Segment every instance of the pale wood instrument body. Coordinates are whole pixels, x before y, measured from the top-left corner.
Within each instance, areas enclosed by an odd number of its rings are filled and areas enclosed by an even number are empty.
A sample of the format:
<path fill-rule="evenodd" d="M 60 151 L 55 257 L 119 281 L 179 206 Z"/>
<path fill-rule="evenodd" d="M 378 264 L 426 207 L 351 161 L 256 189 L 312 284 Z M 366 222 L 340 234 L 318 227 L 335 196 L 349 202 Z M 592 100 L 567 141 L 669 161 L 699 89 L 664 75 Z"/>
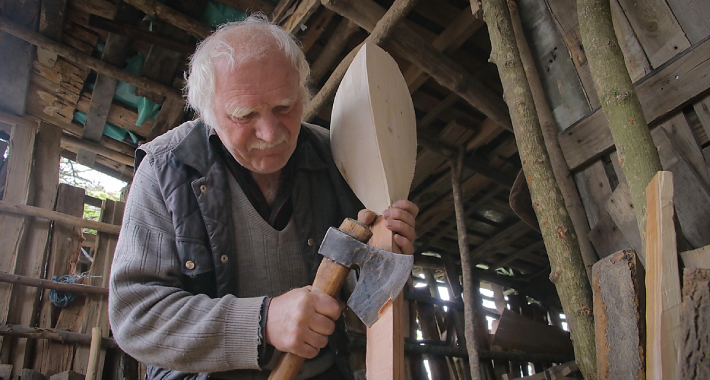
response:
<path fill-rule="evenodd" d="M 331 145 L 336 164 L 345 179 L 366 208 L 380 214 L 395 201 L 408 198 L 415 167 L 417 146 L 415 114 L 411 98 L 405 81 L 395 61 L 384 50 L 373 44 L 366 42 L 355 57 L 336 94 L 331 120 Z M 403 299 L 401 294 L 397 298 L 386 303 L 379 312 L 379 320 L 367 330 L 367 379 L 396 380 L 404 379 L 404 336 L 405 328 Z M 394 241 L 392 232 L 386 228 L 383 217 L 378 217 L 372 228 L 373 236 L 367 244 L 401 254 Z"/>

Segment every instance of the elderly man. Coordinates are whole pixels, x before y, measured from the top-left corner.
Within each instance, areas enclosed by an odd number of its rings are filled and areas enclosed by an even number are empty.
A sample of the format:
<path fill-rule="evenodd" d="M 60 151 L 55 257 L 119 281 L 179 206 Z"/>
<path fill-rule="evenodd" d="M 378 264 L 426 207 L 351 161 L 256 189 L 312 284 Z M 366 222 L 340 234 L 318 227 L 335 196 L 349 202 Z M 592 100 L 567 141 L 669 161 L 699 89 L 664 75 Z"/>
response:
<path fill-rule="evenodd" d="M 136 170 L 111 273 L 110 316 L 115 338 L 124 351 L 148 364 L 149 379 L 214 378 L 265 379 L 279 352 L 289 352 L 308 358 L 299 378 L 336 379 L 349 377 L 328 338 L 341 330 L 339 302 L 326 295 L 308 291 L 319 263 L 318 247 L 328 227 L 340 224 L 344 217 L 359 217 L 360 222 L 371 223 L 375 214 L 364 209 L 340 175 L 331 156 L 327 130 L 301 122 L 302 109 L 309 97 L 306 85 L 309 69 L 304 56 L 290 35 L 258 14 L 238 23 L 226 24 L 201 44 L 192 58 L 188 83 L 188 103 L 200 113 L 200 119 L 186 123 L 142 146 L 136 153 Z M 395 243 L 405 252 L 411 253 L 417 206 L 402 199 L 385 212 L 386 226 L 395 233 Z"/>

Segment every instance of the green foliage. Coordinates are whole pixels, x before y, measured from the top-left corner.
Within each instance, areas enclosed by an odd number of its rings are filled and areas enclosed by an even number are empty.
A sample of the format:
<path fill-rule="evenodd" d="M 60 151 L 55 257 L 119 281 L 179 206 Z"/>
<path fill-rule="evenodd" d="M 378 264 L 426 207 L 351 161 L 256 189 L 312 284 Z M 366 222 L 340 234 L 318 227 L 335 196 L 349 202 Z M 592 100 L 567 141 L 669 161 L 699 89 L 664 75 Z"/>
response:
<path fill-rule="evenodd" d="M 65 158 L 61 158 L 59 172 L 60 182 L 85 189 L 86 195 L 96 198 L 104 200 L 108 199 L 116 201 L 120 200 L 120 193 L 113 193 L 107 191 L 100 181 L 102 174 L 92 169 Z M 101 213 L 101 209 L 97 207 L 85 204 L 83 218 L 85 219 L 99 221 Z M 96 233 L 96 231 L 85 229 L 86 232 L 91 232 Z"/>

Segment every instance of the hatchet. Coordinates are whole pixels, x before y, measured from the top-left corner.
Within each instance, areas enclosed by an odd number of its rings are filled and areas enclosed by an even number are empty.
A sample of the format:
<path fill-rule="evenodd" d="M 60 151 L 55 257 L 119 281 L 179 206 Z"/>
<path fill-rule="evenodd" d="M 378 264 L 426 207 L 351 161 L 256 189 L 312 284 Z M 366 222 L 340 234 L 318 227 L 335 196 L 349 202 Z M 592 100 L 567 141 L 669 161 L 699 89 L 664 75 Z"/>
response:
<path fill-rule="evenodd" d="M 331 122 L 331 144 L 335 163 L 350 187 L 367 208 L 380 214 L 395 201 L 407 197 L 413 175 L 416 156 L 416 118 L 406 83 L 396 63 L 384 50 L 371 43 L 365 43 L 357 54 L 344 77 L 335 97 Z M 382 314 L 388 320 L 378 326 L 387 335 L 391 335 L 393 318 L 403 317 L 395 311 L 393 315 L 390 299 L 394 301 L 410 276 L 414 257 L 390 252 L 396 249 L 391 233 L 384 225 L 383 219 L 379 216 L 372 228 L 377 232 L 372 239 L 369 229 L 352 220 L 345 220 L 339 230 L 332 228 L 327 232 L 319 251 L 324 257 L 313 285 L 313 291 L 321 291 L 332 296 L 337 295 L 351 267 L 360 266 L 360 278 L 348 302 L 349 306 L 368 327 L 372 327 Z M 282 354 L 268 379 L 293 380 L 305 359 L 292 354 Z M 403 356 L 403 337 L 399 336 L 399 349 L 386 349 L 381 358 L 387 363 L 395 362 L 392 356 Z M 368 342 L 368 363 L 373 353 Z M 395 376 L 367 377 L 373 379 L 400 377 Z M 328 283 L 327 289 L 320 283 Z M 363 244 L 369 239 L 370 245 Z"/>

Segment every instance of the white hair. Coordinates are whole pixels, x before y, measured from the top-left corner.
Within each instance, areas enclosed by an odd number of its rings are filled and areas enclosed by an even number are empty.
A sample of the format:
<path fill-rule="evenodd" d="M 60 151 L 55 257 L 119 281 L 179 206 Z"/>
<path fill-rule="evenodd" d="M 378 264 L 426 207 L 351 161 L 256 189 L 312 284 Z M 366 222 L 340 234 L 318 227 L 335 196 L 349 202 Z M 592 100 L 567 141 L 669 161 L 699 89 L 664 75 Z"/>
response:
<path fill-rule="evenodd" d="M 270 23 L 266 15 L 262 13 L 254 13 L 242 21 L 232 22 L 221 25 L 215 32 L 199 44 L 190 61 L 189 75 L 185 89 L 189 106 L 199 113 L 208 126 L 219 128 L 214 111 L 213 102 L 215 94 L 215 62 L 217 58 L 227 58 L 229 66 L 232 70 L 247 62 L 266 56 L 275 45 L 292 64 L 299 74 L 299 82 L 304 106 L 310 99 L 310 93 L 308 89 L 308 80 L 310 68 L 296 38 L 280 27 Z M 229 37 L 237 37 L 238 45 L 233 42 Z"/>

